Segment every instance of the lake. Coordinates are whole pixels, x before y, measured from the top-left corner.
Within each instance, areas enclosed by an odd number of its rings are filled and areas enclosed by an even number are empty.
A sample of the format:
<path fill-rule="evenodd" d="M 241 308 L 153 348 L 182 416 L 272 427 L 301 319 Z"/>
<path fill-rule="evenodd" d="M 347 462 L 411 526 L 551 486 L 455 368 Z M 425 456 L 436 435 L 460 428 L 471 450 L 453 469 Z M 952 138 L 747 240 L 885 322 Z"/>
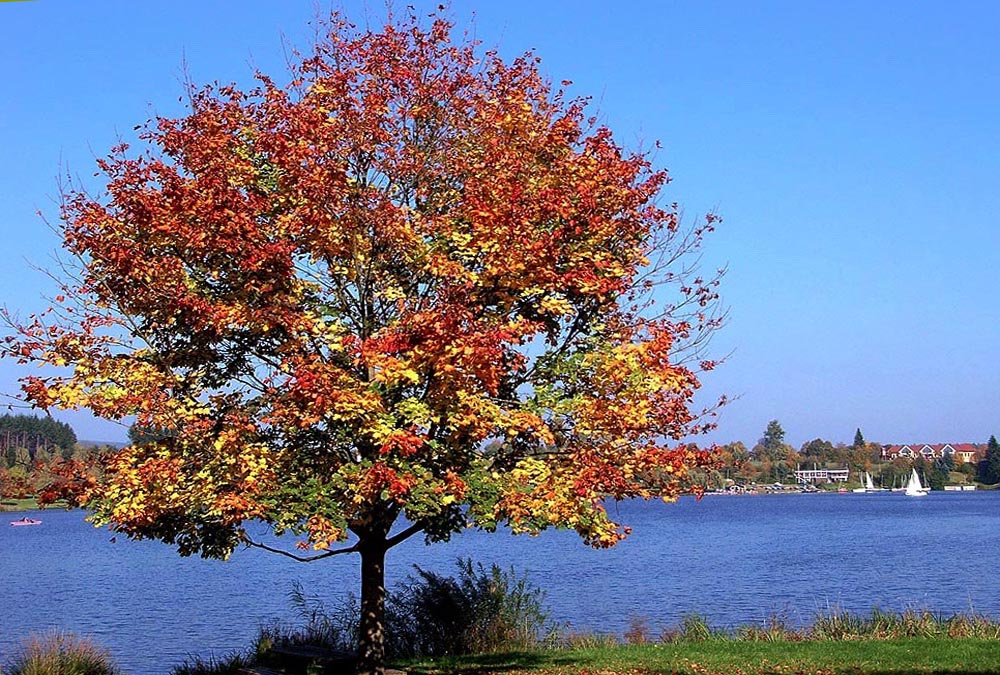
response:
<path fill-rule="evenodd" d="M 875 606 L 890 610 L 926 609 L 945 614 L 975 611 L 996 617 L 1000 612 L 997 564 L 1000 559 L 1000 492 L 934 493 L 920 500 L 894 494 L 840 494 L 686 498 L 675 504 L 631 502 L 612 507 L 635 533 L 614 550 L 590 550 L 571 532 L 552 531 L 535 538 L 471 531 L 432 547 L 414 539 L 388 552 L 388 585 L 412 573 L 412 564 L 451 575 L 458 557 L 515 568 L 545 590 L 553 619 L 583 629 L 622 634 L 632 617 L 645 617 L 653 627 L 674 624 L 683 614 L 697 612 L 718 626 L 761 621 L 777 613 L 793 624 L 809 623 L 816 612 L 834 608 L 866 613 Z M 138 675 L 166 672 L 190 654 L 219 655 L 249 646 L 259 624 L 297 618 L 287 596 L 296 580 L 312 593 L 334 600 L 358 588 L 357 556 L 342 556 L 306 565 L 258 550 L 238 550 L 228 562 L 179 558 L 172 548 L 155 542 L 132 542 L 85 523 L 81 512 L 48 511 L 27 514 L 45 520 L 40 527 L 9 527 L 7 514 L 0 523 L 0 664 L 6 661 L 24 634 L 56 627 L 92 637 L 110 650 L 128 672 Z"/>

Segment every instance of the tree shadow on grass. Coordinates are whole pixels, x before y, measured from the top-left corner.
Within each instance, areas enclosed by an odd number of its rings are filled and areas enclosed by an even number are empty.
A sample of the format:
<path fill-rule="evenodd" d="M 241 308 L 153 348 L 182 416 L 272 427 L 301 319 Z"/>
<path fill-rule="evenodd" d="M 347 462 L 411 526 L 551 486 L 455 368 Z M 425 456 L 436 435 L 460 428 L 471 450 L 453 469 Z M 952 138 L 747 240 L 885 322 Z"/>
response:
<path fill-rule="evenodd" d="M 594 659 L 581 658 L 579 653 L 563 656 L 526 652 L 509 652 L 490 655 L 480 655 L 442 659 L 440 663 L 423 663 L 406 666 L 406 671 L 412 675 L 489 675 L 495 673 L 502 673 L 559 670 L 570 672 L 592 671 L 595 665 Z M 718 675 L 734 673 L 745 675 L 858 675 L 1000 675 L 1000 670 L 977 668 L 973 665 L 951 669 L 911 669 L 871 670 L 857 667 L 821 668 L 812 669 L 799 667 L 791 668 L 786 664 L 776 664 L 773 668 L 750 663 L 744 668 L 731 669 L 699 665 L 695 663 L 675 664 L 665 668 L 639 668 L 623 665 L 620 669 L 604 663 L 597 668 L 604 673 L 622 672 L 637 675 L 642 672 L 651 675 Z"/>
<path fill-rule="evenodd" d="M 431 675 L 441 673 L 452 675 L 484 675 L 491 673 L 553 669 L 568 666 L 578 666 L 582 669 L 589 665 L 588 659 L 581 659 L 579 654 L 560 656 L 552 653 L 546 654 L 535 652 L 502 652 L 504 653 L 450 657 L 439 662 L 423 662 L 405 666 L 407 672 L 416 675 Z"/>

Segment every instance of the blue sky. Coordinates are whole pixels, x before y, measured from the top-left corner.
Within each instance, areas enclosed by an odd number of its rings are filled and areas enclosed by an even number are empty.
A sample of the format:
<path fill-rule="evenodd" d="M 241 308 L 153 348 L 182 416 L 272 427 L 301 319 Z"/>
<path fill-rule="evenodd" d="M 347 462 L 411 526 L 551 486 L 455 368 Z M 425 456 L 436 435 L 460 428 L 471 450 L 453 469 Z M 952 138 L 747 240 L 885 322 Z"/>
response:
<path fill-rule="evenodd" d="M 705 267 L 730 266 L 723 290 L 731 320 L 712 345 L 715 355 L 733 352 L 727 364 L 705 378 L 705 401 L 721 392 L 740 397 L 724 410 L 711 440 L 755 442 L 771 418 L 780 420 L 794 446 L 816 437 L 850 443 L 858 426 L 870 441 L 982 442 L 1000 430 L 1000 302 L 997 292 L 1000 275 L 1000 45 L 995 38 L 1000 4 L 990 2 L 922 3 L 677 2 L 455 1 L 450 8 L 459 25 L 510 57 L 534 47 L 551 80 L 571 79 L 574 93 L 594 96 L 596 111 L 626 146 L 663 142 L 657 161 L 674 176 L 665 198 L 681 203 L 689 220 L 713 209 L 726 219 L 703 252 Z M 153 114 L 180 115 L 184 62 L 193 81 L 248 82 L 254 68 L 279 76 L 285 73 L 283 44 L 309 45 L 314 2 L 163 2 L 37 0 L 0 4 L 0 68 L 6 88 L 0 111 L 0 302 L 24 314 L 42 308 L 49 283 L 27 263 L 47 266 L 59 241 L 35 212 L 55 218 L 56 177 L 63 169 L 93 184 L 93 159 Z M 123 440 L 124 428 L 62 413 L 84 439 Z M 342 8 L 357 23 L 381 23 L 383 4 L 344 1 Z M 24 370 L 0 363 L 0 392 L 12 392 Z M 411 2 L 423 11 L 439 3 Z"/>

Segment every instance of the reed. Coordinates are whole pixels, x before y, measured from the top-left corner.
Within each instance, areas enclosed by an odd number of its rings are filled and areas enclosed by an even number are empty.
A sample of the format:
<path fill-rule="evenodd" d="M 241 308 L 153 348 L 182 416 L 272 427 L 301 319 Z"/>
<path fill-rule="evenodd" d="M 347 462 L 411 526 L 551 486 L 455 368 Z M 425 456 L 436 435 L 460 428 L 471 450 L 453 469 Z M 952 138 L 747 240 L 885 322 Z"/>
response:
<path fill-rule="evenodd" d="M 122 675 L 120 671 L 111 658 L 109 653 L 88 640 L 66 632 L 55 631 L 30 637 L 2 671 L 8 675 Z"/>
<path fill-rule="evenodd" d="M 1000 640 L 1000 620 L 975 613 L 940 616 L 928 610 L 909 609 L 902 612 L 887 611 L 876 608 L 867 616 L 834 608 L 818 613 L 810 625 L 799 627 L 791 626 L 784 617 L 772 615 L 761 624 L 744 624 L 730 628 L 712 627 L 705 618 L 697 614 L 685 615 L 678 625 L 661 629 L 660 644 L 693 643 L 711 641 L 754 642 L 799 642 L 803 641 L 828 642 L 875 640 L 962 638 L 985 640 Z M 644 644 L 628 637 L 636 631 L 633 626 L 625 635 L 627 644 Z"/>
<path fill-rule="evenodd" d="M 221 657 L 209 657 L 205 658 L 196 656 L 190 657 L 184 662 L 171 668 L 170 675 L 238 675 L 243 669 L 252 665 L 253 661 L 248 656 L 238 653 L 234 653 Z"/>

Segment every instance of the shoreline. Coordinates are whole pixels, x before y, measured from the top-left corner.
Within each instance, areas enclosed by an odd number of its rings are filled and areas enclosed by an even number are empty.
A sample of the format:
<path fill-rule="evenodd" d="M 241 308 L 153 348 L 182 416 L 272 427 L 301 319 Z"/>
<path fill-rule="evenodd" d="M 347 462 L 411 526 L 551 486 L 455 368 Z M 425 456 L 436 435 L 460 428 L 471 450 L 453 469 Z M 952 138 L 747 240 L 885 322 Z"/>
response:
<path fill-rule="evenodd" d="M 67 510 L 64 502 L 57 502 L 53 504 L 43 506 L 39 504 L 36 498 L 29 498 L 27 499 L 12 499 L 0 501 L 0 513 L 9 514 L 16 514 L 30 512 L 53 510 Z"/>

